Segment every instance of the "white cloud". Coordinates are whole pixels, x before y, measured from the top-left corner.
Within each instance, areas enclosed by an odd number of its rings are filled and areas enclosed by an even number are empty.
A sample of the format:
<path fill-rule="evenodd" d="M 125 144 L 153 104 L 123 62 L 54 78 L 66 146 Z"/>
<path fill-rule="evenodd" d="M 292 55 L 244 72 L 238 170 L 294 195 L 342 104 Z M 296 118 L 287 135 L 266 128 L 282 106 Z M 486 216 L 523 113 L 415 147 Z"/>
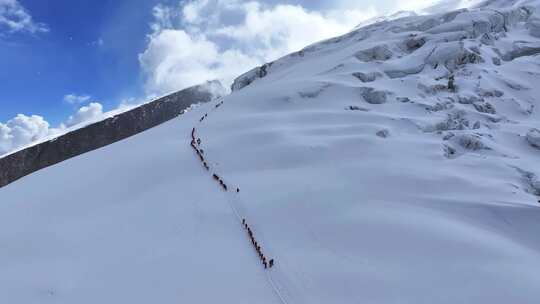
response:
<path fill-rule="evenodd" d="M 84 106 L 79 109 L 74 115 L 70 116 L 66 123 L 66 127 L 71 127 L 77 125 L 81 123 L 92 121 L 96 121 L 103 118 L 103 107 L 100 103 L 92 102 L 88 106 Z"/>
<path fill-rule="evenodd" d="M 195 1 L 185 4 L 183 8 L 182 9 L 183 17 L 185 18 L 186 22 L 194 24 L 199 24 L 201 23 L 200 12 L 207 6 L 209 1 L 207 0 L 201 0 L 199 1 Z"/>
<path fill-rule="evenodd" d="M 86 102 L 90 100 L 91 98 L 91 96 L 87 95 L 81 95 L 71 94 L 67 94 L 69 95 L 65 95 L 63 99 L 64 101 L 65 102 L 69 104 L 81 104 Z"/>
<path fill-rule="evenodd" d="M 9 33 L 26 32 L 34 34 L 34 33 L 47 32 L 49 31 L 48 27 L 45 24 L 36 22 L 33 19 L 26 9 L 16 0 L 0 0 L 0 31 L 5 30 Z"/>
<path fill-rule="evenodd" d="M 36 115 L 26 116 L 28 115 L 20 114 L 5 123 L 0 123 L 0 155 L 2 155 L 45 139 L 60 135 L 66 132 L 67 128 L 73 127 L 86 122 L 92 122 L 100 120 L 104 118 L 103 108 L 100 103 L 94 102 L 80 108 L 66 121 L 56 128 L 52 128 L 48 122 L 43 117 Z"/>
<path fill-rule="evenodd" d="M 148 94 L 159 95 L 166 92 L 177 90 L 213 79 L 230 79 L 245 71 L 246 67 L 256 66 L 260 61 L 250 57 L 238 50 L 227 50 L 220 53 L 216 44 L 209 40 L 204 36 L 191 36 L 183 30 L 167 30 L 162 31 L 151 40 L 145 52 L 139 56 L 141 67 L 148 77 L 147 84 Z"/>
<path fill-rule="evenodd" d="M 27 116 L 19 113 L 16 117 L 10 120 L 5 124 L 0 123 L 0 154 L 19 148 L 49 135 L 50 133 L 49 123 L 43 119 L 43 117 L 35 115 Z"/>
<path fill-rule="evenodd" d="M 160 94 L 177 90 L 209 80 L 218 79 L 227 84 L 231 83 L 234 77 L 254 67 L 300 49 L 314 42 L 345 33 L 353 28 L 362 21 L 375 16 L 377 12 L 374 8 L 336 9 L 323 12 L 310 11 L 300 6 L 283 4 L 271 6 L 264 5 L 257 1 L 223 0 L 193 0 L 176 7 L 159 5 L 154 8 L 154 21 L 151 25 L 152 32 L 148 37 L 147 49 L 139 55 L 139 62 L 146 78 L 146 89 L 148 94 Z"/>

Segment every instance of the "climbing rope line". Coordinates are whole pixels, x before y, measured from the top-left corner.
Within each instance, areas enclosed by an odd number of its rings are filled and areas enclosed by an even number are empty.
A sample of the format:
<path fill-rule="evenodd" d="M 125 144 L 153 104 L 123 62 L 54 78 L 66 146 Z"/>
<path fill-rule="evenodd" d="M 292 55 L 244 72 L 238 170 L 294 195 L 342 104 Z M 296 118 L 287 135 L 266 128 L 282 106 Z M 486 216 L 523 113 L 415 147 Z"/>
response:
<path fill-rule="evenodd" d="M 263 252 L 259 242 L 257 242 L 255 235 L 248 223 L 246 218 L 241 216 L 234 204 L 227 197 L 227 203 L 233 212 L 237 219 L 242 225 L 244 229 L 247 233 L 253 246 L 255 249 L 264 267 L 267 279 L 273 290 L 280 300 L 282 304 L 288 304 L 271 276 L 270 270 L 274 267 L 274 259 L 267 259 Z M 202 141 L 197 134 L 197 129 L 193 126 L 191 133 L 191 146 L 197 155 L 205 170 L 212 174 L 212 178 L 219 184 L 223 191 L 227 192 L 232 191 L 236 192 L 236 196 L 240 192 L 240 188 L 230 189 L 228 185 L 224 181 L 213 169 L 207 161 L 205 157 L 205 151 L 201 148 Z M 223 105 L 224 101 L 220 100 L 213 108 L 212 111 L 214 111 Z M 199 120 L 198 125 L 202 124 L 204 120 L 208 117 L 208 113 L 205 113 Z M 236 200 L 239 205 L 240 201 Z"/>

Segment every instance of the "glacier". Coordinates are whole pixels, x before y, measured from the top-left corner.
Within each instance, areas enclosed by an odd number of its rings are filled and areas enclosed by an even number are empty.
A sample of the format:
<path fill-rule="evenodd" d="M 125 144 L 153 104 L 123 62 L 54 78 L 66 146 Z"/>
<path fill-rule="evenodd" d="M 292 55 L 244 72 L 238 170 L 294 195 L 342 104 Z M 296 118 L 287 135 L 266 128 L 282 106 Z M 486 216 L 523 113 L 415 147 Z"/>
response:
<path fill-rule="evenodd" d="M 539 0 L 518 1 L 484 1 L 458 10 L 425 14 L 408 14 L 358 27 L 346 35 L 320 42 L 239 76 L 230 95 L 202 105 L 170 121 L 132 137 L 41 170 L 0 189 L 0 302 L 5 303 L 333 303 L 536 303 L 540 297 L 540 203 L 540 149 L 538 145 L 540 125 L 540 69 Z M 268 256 L 276 259 L 275 267 L 264 269 L 239 220 L 247 219 Z M 201 156 L 190 146 L 194 127 Z M 229 187 L 226 192 L 211 176 L 217 173 Z"/>

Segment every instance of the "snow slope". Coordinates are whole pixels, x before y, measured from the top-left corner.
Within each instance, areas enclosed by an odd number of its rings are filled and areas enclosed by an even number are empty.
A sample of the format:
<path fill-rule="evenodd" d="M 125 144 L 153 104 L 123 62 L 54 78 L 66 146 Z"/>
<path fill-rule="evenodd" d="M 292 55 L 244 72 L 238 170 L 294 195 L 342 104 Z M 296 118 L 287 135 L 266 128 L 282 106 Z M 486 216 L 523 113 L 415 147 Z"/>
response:
<path fill-rule="evenodd" d="M 540 6 L 533 1 L 496 1 L 487 6 L 439 15 L 415 16 L 369 25 L 344 36 L 317 44 L 240 77 L 231 96 L 195 109 L 174 120 L 123 141 L 35 173 L 0 190 L 0 303 L 466 303 L 537 303 L 540 293 L 540 206 L 537 201 L 540 190 L 539 114 L 538 107 L 540 68 L 538 25 Z M 276 266 L 265 271 L 238 219 L 247 218 L 267 256 L 276 258 Z M 206 171 L 189 144 L 194 126 L 211 171 Z M 212 178 L 213 173 L 220 175 L 232 191 L 224 192 Z"/>

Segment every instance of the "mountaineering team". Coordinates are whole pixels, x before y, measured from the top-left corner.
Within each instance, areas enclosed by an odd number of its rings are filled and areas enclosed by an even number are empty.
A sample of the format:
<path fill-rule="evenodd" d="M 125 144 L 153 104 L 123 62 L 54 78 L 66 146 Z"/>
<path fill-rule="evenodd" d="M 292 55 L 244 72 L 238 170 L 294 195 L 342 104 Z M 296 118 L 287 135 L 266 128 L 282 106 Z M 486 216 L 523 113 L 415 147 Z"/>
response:
<path fill-rule="evenodd" d="M 274 264 L 274 259 L 267 260 L 266 256 L 263 253 L 261 247 L 256 240 L 252 230 L 247 223 L 245 218 L 241 220 L 243 226 L 247 231 L 250 238 L 251 242 L 255 249 L 265 269 L 273 268 Z M 203 165 L 206 170 L 210 172 L 210 168 L 204 157 L 204 150 L 200 146 L 202 142 L 201 139 L 196 137 L 196 130 L 197 129 L 193 128 L 191 134 L 191 147 L 194 149 Z M 224 191 L 228 191 L 228 187 L 225 183 L 217 174 L 213 173 L 212 177 L 220 184 Z M 199 122 L 201 122 L 208 116 L 208 112 L 199 119 Z M 214 107 L 217 108 L 223 104 L 223 100 L 219 103 Z M 236 188 L 236 193 L 239 193 L 240 191 L 239 187 Z"/>
<path fill-rule="evenodd" d="M 261 247 L 256 240 L 252 231 L 245 219 L 242 219 L 242 223 L 244 227 L 247 231 L 253 246 L 257 252 L 265 269 L 272 268 L 274 264 L 274 259 L 267 260 L 262 251 Z"/>

